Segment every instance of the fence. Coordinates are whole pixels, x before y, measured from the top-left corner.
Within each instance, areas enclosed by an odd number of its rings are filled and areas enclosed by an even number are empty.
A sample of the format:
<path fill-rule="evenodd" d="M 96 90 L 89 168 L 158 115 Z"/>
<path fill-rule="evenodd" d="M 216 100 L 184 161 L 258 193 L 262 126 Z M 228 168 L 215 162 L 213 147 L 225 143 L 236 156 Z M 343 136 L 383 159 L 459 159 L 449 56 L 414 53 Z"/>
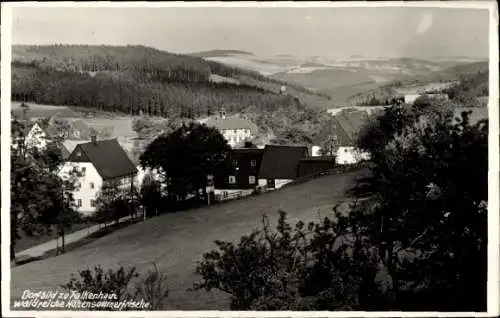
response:
<path fill-rule="evenodd" d="M 284 185 L 283 188 L 289 186 L 299 184 L 314 179 L 328 175 L 347 173 L 348 172 L 369 168 L 371 163 L 368 161 L 363 161 L 355 164 L 345 165 L 340 165 L 328 170 L 323 171 L 296 179 L 289 183 Z"/>

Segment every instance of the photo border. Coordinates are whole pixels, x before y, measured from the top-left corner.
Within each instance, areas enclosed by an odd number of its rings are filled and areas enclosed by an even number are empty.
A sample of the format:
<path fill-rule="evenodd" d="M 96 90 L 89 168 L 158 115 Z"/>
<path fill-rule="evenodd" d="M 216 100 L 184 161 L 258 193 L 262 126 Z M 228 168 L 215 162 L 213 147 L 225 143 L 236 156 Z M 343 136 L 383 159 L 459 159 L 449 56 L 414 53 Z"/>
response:
<path fill-rule="evenodd" d="M 1 126 L 1 180 L 4 190 L 1 194 L 1 219 L 3 226 L 1 233 L 2 279 L 2 316 L 15 317 L 35 316 L 66 317 L 70 316 L 87 317 L 128 317 L 133 316 L 164 317 L 314 317 L 465 317 L 473 315 L 479 317 L 498 316 L 499 312 L 499 234 L 499 156 L 500 152 L 499 137 L 499 96 L 498 92 L 499 84 L 498 65 L 499 61 L 498 28 L 498 9 L 496 1 L 459 1 L 371 2 L 305 2 L 163 2 L 159 3 L 153 2 L 39 2 L 1 3 L 1 39 L 2 43 L 1 58 L 1 103 L 2 107 Z M 489 151 L 488 222 L 488 283 L 487 312 L 483 313 L 461 312 L 359 312 L 336 312 L 314 311 L 307 312 L 277 311 L 272 312 L 238 311 L 130 311 L 123 312 L 90 311 L 12 311 L 10 296 L 10 260 L 10 233 L 10 212 L 10 192 L 5 190 L 10 183 L 10 129 L 11 53 L 12 7 L 100 7 L 116 8 L 125 7 L 201 7 L 257 7 L 261 8 L 278 7 L 295 7 L 299 8 L 314 7 L 381 7 L 418 7 L 474 9 L 489 9 L 490 38 L 489 45 L 489 100 L 488 104 L 489 124 Z"/>

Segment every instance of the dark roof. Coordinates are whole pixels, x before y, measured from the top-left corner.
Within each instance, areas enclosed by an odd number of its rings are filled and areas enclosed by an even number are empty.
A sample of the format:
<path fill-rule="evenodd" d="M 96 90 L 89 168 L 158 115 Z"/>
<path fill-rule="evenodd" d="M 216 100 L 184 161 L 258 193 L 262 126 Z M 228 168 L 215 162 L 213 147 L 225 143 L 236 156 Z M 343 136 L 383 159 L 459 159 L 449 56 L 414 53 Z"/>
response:
<path fill-rule="evenodd" d="M 332 117 L 331 123 L 331 127 L 328 127 L 327 134 L 330 136 L 337 136 L 337 141 L 339 146 L 354 146 L 356 141 L 357 135 L 365 123 L 369 120 L 370 116 L 366 112 L 362 111 L 353 111 L 351 112 L 341 112 Z"/>
<path fill-rule="evenodd" d="M 298 175 L 298 166 L 301 159 L 308 156 L 308 149 L 304 146 L 293 146 L 271 145 L 266 145 L 259 173 L 259 178 L 274 179 L 295 179 Z"/>
<path fill-rule="evenodd" d="M 116 139 L 110 139 L 108 140 L 98 140 L 96 143 L 90 142 L 78 144 L 70 156 L 68 161 L 72 161 L 74 154 L 78 151 L 82 151 L 88 159 L 95 167 L 100 175 L 105 180 L 125 176 L 137 173 L 137 169 L 125 151 L 120 145 Z"/>

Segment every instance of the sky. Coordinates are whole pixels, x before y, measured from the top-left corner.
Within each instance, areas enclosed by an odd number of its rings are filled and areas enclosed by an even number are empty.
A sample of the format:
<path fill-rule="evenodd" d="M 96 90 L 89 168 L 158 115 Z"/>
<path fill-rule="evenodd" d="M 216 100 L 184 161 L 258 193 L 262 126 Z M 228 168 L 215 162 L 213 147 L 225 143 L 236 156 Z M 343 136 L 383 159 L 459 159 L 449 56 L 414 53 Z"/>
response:
<path fill-rule="evenodd" d="M 12 44 L 96 44 L 119 45 L 138 44 L 176 53 L 190 53 L 215 49 L 232 49 L 248 51 L 260 55 L 290 54 L 300 56 L 327 56 L 338 57 L 356 55 L 368 57 L 418 57 L 422 58 L 441 56 L 487 58 L 489 37 L 489 14 L 487 9 L 416 8 L 403 7 L 371 8 L 266 8 L 246 7 L 136 8 L 32 8 L 13 8 Z"/>

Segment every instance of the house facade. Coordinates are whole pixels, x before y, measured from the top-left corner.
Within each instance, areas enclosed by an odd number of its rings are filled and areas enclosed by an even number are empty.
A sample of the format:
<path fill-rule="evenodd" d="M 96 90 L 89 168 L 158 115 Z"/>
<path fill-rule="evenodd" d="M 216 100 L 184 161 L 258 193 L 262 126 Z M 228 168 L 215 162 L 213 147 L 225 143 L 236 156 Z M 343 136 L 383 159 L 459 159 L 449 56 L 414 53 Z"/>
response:
<path fill-rule="evenodd" d="M 258 182 L 259 186 L 264 186 L 270 189 L 278 189 L 299 177 L 299 166 L 300 160 L 309 157 L 309 152 L 307 147 L 297 146 L 267 145 L 264 149 L 263 157 L 258 176 Z"/>
<path fill-rule="evenodd" d="M 24 143 L 27 148 L 35 147 L 39 149 L 45 149 L 49 141 L 48 138 L 48 134 L 42 129 L 38 123 L 34 123 L 33 125 L 26 135 Z"/>
<path fill-rule="evenodd" d="M 224 137 L 232 148 L 236 147 L 241 144 L 254 138 L 258 132 L 258 127 L 253 123 L 249 120 L 243 117 L 239 116 L 235 116 L 227 117 L 224 115 L 220 115 L 220 116 L 206 120 L 205 124 L 210 127 L 213 127 L 219 130 Z"/>
<path fill-rule="evenodd" d="M 218 190 L 232 190 L 253 189 L 258 186 L 258 175 L 263 156 L 264 149 L 252 148 L 234 148 L 230 153 L 227 159 L 216 171 L 214 177 L 214 187 Z"/>
<path fill-rule="evenodd" d="M 363 152 L 356 148 L 357 147 L 349 146 L 342 146 L 337 149 L 337 150 L 335 158 L 336 163 L 340 165 L 350 164 L 354 164 L 359 162 L 361 161 L 367 160 L 371 159 L 369 153 Z"/>
<path fill-rule="evenodd" d="M 91 141 L 86 143 L 78 144 L 71 153 L 59 172 L 59 176 L 64 179 L 68 179 L 72 171 L 76 170 L 80 174 L 77 178 L 77 183 L 73 195 L 76 205 L 76 210 L 86 216 L 92 215 L 96 210 L 96 200 L 100 191 L 105 184 L 115 184 L 124 189 L 136 187 L 138 170 L 127 155 L 116 139 L 104 140 L 97 141 L 94 135 Z"/>

